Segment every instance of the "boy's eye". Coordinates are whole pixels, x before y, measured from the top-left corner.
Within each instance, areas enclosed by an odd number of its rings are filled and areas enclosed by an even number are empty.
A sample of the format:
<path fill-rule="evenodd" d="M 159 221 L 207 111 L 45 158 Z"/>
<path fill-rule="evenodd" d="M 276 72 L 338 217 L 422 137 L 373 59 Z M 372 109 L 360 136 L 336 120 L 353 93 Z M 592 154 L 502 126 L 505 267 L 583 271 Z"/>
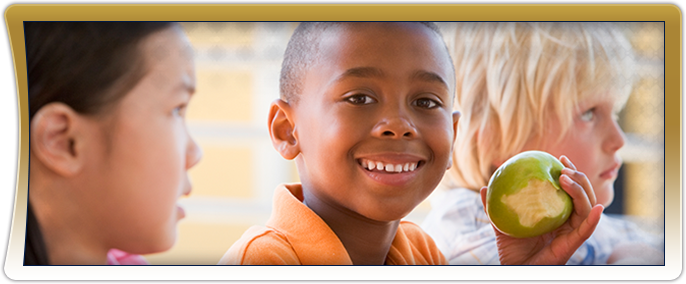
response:
<path fill-rule="evenodd" d="M 593 108 L 586 111 L 587 112 L 582 113 L 581 118 L 581 120 L 586 121 L 592 121 L 594 117 L 595 109 L 596 108 Z"/>
<path fill-rule="evenodd" d="M 415 100 L 413 104 L 421 108 L 432 109 L 440 106 L 440 103 L 432 99 L 424 98 L 419 99 Z"/>
<path fill-rule="evenodd" d="M 352 104 L 357 105 L 362 105 L 374 103 L 376 100 L 371 97 L 367 95 L 359 94 L 345 98 L 347 99 L 345 100 Z"/>

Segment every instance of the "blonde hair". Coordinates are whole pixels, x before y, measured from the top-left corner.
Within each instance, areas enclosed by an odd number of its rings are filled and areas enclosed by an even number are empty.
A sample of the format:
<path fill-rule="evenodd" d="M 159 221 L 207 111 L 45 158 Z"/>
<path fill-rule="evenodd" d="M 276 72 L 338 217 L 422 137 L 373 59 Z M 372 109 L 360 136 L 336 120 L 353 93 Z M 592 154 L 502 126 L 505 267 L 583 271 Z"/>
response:
<path fill-rule="evenodd" d="M 446 176 L 442 185 L 449 188 L 462 187 L 477 189 L 486 185 L 495 168 L 495 161 L 503 162 L 510 157 L 522 151 L 525 145 L 538 145 L 549 127 L 557 127 L 563 134 L 555 139 L 561 139 L 572 123 L 580 101 L 590 96 L 614 96 L 616 113 L 623 107 L 630 93 L 633 80 L 634 62 L 631 46 L 616 25 L 612 23 L 523 23 L 457 23 L 453 52 L 456 74 L 456 109 L 462 112 L 454 152 L 452 169 Z"/>

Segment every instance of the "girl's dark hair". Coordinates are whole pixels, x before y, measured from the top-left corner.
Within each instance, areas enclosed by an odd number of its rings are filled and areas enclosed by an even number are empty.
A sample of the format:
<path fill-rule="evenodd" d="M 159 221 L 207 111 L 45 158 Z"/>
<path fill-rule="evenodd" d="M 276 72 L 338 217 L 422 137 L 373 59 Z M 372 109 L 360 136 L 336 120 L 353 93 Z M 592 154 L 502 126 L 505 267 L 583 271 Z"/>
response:
<path fill-rule="evenodd" d="M 28 76 L 29 106 L 29 114 L 30 120 L 40 108 L 51 102 L 63 102 L 77 112 L 85 114 L 94 114 L 116 101 L 129 91 L 143 75 L 145 68 L 139 48 L 140 41 L 150 34 L 172 26 L 173 22 L 24 22 Z"/>
<path fill-rule="evenodd" d="M 54 102 L 64 103 L 80 114 L 96 114 L 113 105 L 135 86 L 145 73 L 145 62 L 139 46 L 141 41 L 151 34 L 176 25 L 171 22 L 24 22 L 24 29 L 28 75 L 29 109 L 29 119 L 32 120 L 37 111 L 47 104 Z M 27 224 L 24 265 L 49 265 L 45 246 L 38 222 L 29 203 L 27 210 Z"/>
<path fill-rule="evenodd" d="M 45 265 L 49 264 L 45 245 L 39 225 L 34 214 L 30 202 L 28 205 L 27 217 L 26 239 L 24 259 L 24 265 Z"/>

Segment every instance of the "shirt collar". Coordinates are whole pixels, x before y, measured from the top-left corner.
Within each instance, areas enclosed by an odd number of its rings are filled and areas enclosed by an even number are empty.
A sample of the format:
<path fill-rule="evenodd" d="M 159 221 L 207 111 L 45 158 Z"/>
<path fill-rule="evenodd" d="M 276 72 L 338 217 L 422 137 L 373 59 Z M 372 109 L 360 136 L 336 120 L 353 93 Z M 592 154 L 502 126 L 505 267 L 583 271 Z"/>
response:
<path fill-rule="evenodd" d="M 319 265 L 323 264 L 332 265 L 352 265 L 352 262 L 345 248 L 337 236 L 323 220 L 314 212 L 303 203 L 302 185 L 298 183 L 291 184 L 282 184 L 277 187 L 275 192 L 272 215 L 266 225 L 284 234 L 294 250 L 303 265 Z"/>

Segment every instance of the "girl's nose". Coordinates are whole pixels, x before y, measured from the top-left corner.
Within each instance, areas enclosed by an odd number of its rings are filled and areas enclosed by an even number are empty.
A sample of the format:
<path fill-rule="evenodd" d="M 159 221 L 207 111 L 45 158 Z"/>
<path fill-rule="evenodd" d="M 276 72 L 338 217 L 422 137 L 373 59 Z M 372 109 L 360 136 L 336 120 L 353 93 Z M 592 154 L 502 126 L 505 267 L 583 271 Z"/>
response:
<path fill-rule="evenodd" d="M 186 169 L 189 169 L 196 165 L 201 159 L 203 154 L 202 150 L 192 137 L 191 138 L 189 134 L 188 139 L 188 144 L 186 154 Z"/>

